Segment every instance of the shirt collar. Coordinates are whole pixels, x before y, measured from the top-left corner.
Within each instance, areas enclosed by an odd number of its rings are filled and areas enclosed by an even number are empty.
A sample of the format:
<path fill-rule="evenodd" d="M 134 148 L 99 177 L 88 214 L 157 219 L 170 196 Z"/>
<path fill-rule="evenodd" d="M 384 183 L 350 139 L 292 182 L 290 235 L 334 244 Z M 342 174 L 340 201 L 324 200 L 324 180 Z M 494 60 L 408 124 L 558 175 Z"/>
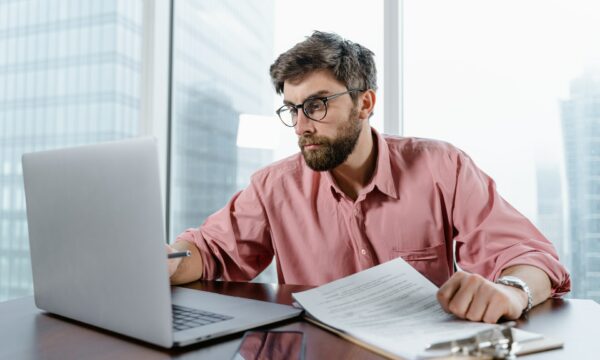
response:
<path fill-rule="evenodd" d="M 374 139 L 374 146 L 377 146 L 377 158 L 376 165 L 372 179 L 359 195 L 370 193 L 375 187 L 383 193 L 395 199 L 398 199 L 397 189 L 394 184 L 394 179 L 391 167 L 389 149 L 386 141 L 384 137 L 371 127 L 371 131 Z M 343 192 L 338 187 L 330 171 L 327 171 L 325 178 L 334 196 L 339 199 L 339 196 L 343 196 Z"/>
<path fill-rule="evenodd" d="M 398 199 L 397 191 L 391 166 L 389 148 L 384 137 L 373 128 L 371 128 L 376 144 L 378 151 L 377 162 L 373 177 L 372 182 L 381 192 L 395 199 Z M 370 188 L 370 185 L 366 186 Z"/>

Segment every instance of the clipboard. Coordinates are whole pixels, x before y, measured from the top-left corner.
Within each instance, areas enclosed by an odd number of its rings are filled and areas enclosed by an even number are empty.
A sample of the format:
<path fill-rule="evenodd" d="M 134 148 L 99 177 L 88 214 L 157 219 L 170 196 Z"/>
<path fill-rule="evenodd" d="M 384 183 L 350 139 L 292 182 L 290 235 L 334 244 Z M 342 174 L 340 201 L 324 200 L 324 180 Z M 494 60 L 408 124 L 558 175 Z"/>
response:
<path fill-rule="evenodd" d="M 518 346 L 515 354 L 518 356 L 526 355 L 541 352 L 558 349 L 563 347 L 565 343 L 561 340 L 556 338 L 546 336 L 542 336 L 542 338 L 540 338 L 522 341 L 517 341 Z M 512 329 L 515 330 L 519 331 L 519 329 Z"/>
<path fill-rule="evenodd" d="M 558 349 L 564 347 L 564 342 L 559 339 L 541 335 L 541 337 L 536 337 L 526 338 L 516 342 L 516 351 L 513 353 L 517 356 L 520 356 L 547 351 Z M 306 313 L 303 316 L 305 320 L 334 334 L 352 343 L 362 347 L 379 355 L 392 360 L 407 360 L 405 358 L 372 345 L 354 337 L 340 330 L 323 323 Z M 481 358 L 466 356 L 445 356 L 441 357 L 431 357 L 430 359 L 481 359 Z M 513 327 L 513 336 L 516 338 L 523 338 L 524 331 Z"/>

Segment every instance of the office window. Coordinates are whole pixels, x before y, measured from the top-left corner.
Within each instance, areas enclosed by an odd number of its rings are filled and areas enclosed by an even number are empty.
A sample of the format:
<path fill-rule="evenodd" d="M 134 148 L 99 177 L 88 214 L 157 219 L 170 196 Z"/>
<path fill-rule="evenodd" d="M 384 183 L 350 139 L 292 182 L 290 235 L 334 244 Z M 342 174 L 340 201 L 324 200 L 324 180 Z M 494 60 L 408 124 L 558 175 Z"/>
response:
<path fill-rule="evenodd" d="M 596 46 L 600 30 L 600 9 L 595 2 L 578 1 L 560 2 L 511 0 L 499 2 L 426 0 L 404 2 L 404 135 L 443 139 L 453 143 L 471 155 L 479 166 L 496 180 L 500 193 L 522 213 L 534 222 L 555 245 L 562 261 L 570 270 L 573 282 L 573 297 L 600 300 L 597 290 L 600 286 L 600 279 L 597 275 L 599 257 L 586 255 L 592 248 L 597 249 L 599 210 L 588 197 L 600 195 L 597 134 L 600 130 L 600 114 L 597 109 L 600 96 L 600 48 Z"/>
<path fill-rule="evenodd" d="M 140 53 L 142 30 L 142 0 L 125 1 L 111 0 L 94 1 L 80 0 L 21 0 L 23 1 L 0 1 L 0 226 L 0 301 L 32 294 L 31 270 L 29 259 L 25 206 L 20 159 L 22 153 L 60 147 L 78 145 L 135 136 L 138 132 Z"/>
<path fill-rule="evenodd" d="M 269 76 L 269 67 L 278 55 L 311 34 L 313 30 L 332 31 L 368 47 L 376 53 L 380 88 L 378 100 L 383 98 L 383 24 L 383 1 L 372 1 L 367 5 L 358 1 L 295 1 L 253 0 L 245 1 L 223 0 L 174 0 L 173 72 L 171 124 L 172 128 L 169 231 L 171 241 L 187 228 L 198 227 L 211 214 L 224 206 L 234 193 L 247 185 L 253 172 L 272 162 L 297 152 L 296 137 L 292 129 L 284 127 L 273 113 L 282 101 L 281 97 L 275 95 Z M 383 106 L 380 101 L 372 123 L 378 128 L 382 127 Z M 258 281 L 277 282 L 272 266 Z M 342 9 L 344 16 L 333 16 Z"/>

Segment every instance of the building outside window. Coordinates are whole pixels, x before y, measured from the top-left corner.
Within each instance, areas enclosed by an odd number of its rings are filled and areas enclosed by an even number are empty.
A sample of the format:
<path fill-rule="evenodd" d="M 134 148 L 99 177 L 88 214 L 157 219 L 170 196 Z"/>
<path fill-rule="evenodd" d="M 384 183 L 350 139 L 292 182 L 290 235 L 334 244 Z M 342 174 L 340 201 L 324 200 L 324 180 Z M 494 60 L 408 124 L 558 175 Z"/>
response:
<path fill-rule="evenodd" d="M 0 1 L 0 301 L 32 294 L 32 286 L 25 204 L 20 156 L 27 152 L 120 139 L 138 135 L 142 26 L 142 0 L 118 1 L 23 0 L 19 1 Z"/>
<path fill-rule="evenodd" d="M 532 220 L 557 249 L 560 259 L 569 268 L 572 278 L 572 297 L 600 300 L 600 252 L 600 214 L 598 205 L 600 196 L 600 48 L 596 45 L 600 29 L 600 7 L 593 1 L 505 1 L 499 2 L 426 0 L 404 2 L 403 25 L 404 53 L 403 85 L 404 89 L 404 135 L 444 139 L 465 150 L 481 168 L 495 179 L 500 193 L 523 214 Z"/>

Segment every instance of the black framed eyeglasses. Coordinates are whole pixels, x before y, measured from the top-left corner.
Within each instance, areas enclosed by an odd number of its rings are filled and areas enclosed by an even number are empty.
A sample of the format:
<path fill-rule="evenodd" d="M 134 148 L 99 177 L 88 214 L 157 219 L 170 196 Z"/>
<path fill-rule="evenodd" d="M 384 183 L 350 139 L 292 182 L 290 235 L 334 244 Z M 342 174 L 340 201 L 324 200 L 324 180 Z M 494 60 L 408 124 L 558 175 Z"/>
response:
<path fill-rule="evenodd" d="M 298 111 L 300 108 L 308 119 L 315 121 L 321 121 L 327 114 L 327 105 L 329 101 L 343 95 L 358 91 L 359 92 L 365 91 L 358 89 L 350 89 L 350 90 L 324 97 L 311 97 L 307 99 L 302 103 L 297 105 L 289 104 L 284 105 L 277 110 L 276 113 L 284 125 L 290 127 L 294 127 L 297 123 L 298 115 Z"/>

